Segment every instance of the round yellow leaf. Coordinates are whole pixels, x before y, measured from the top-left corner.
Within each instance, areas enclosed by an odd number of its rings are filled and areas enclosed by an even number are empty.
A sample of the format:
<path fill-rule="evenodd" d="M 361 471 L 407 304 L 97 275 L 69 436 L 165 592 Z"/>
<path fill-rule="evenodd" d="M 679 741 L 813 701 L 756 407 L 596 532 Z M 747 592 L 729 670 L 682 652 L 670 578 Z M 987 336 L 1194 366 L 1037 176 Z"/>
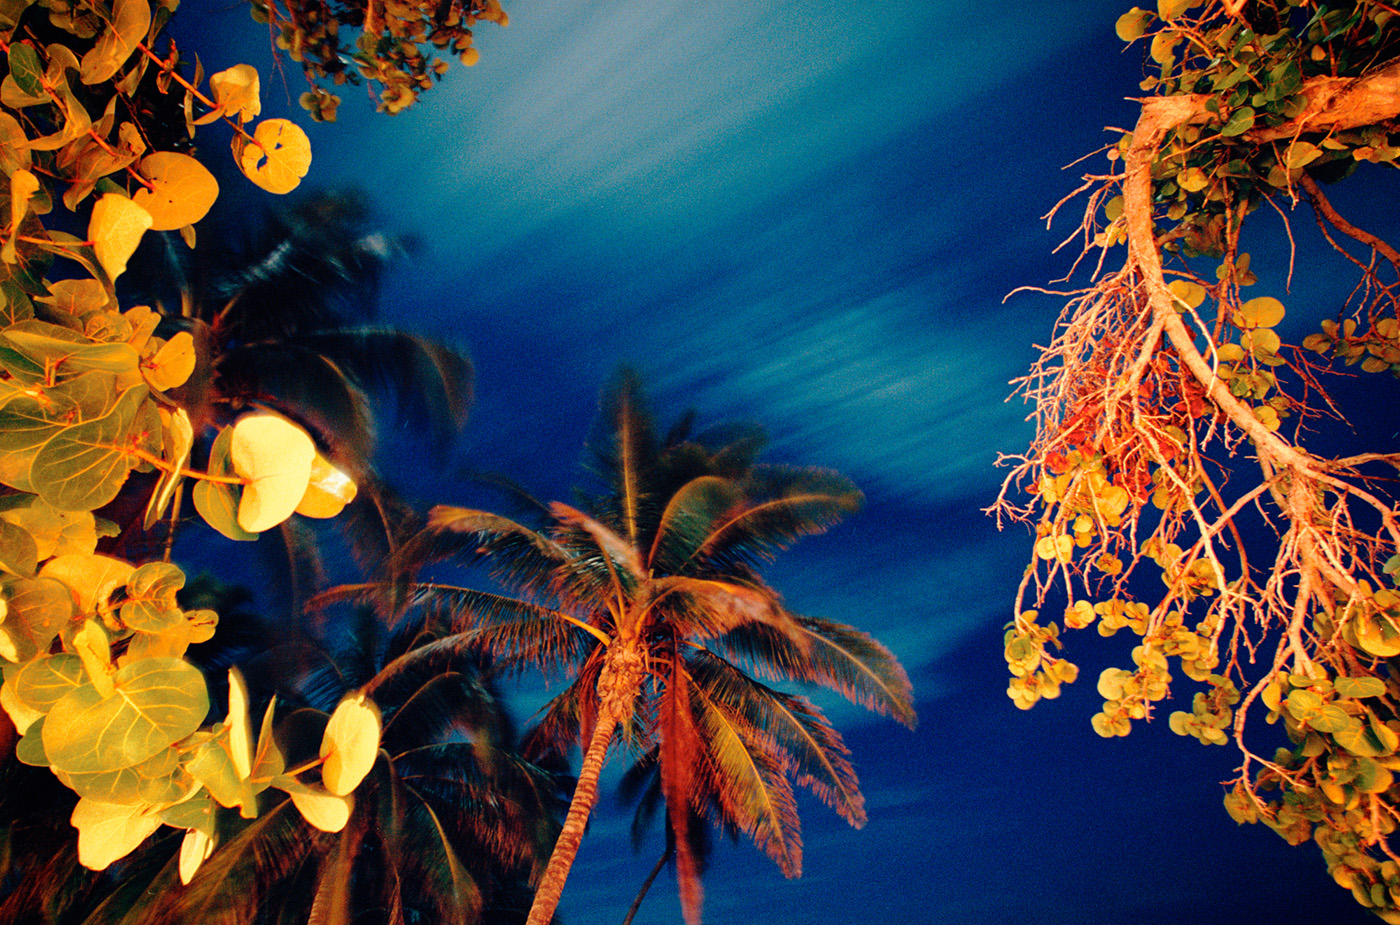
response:
<path fill-rule="evenodd" d="M 160 827 L 161 822 L 157 814 L 146 814 L 146 805 L 141 803 L 128 805 L 105 803 L 83 798 L 78 801 L 71 815 L 71 822 L 78 831 L 78 858 L 82 865 L 93 870 L 104 870 L 112 863 L 127 855 Z"/>
<path fill-rule="evenodd" d="M 379 750 L 380 720 L 378 708 L 366 699 L 362 692 L 340 701 L 327 724 L 320 749 L 320 755 L 325 761 L 322 770 L 322 780 L 327 790 L 334 795 L 345 795 L 354 790 L 373 766 Z"/>
<path fill-rule="evenodd" d="M 99 605 L 106 604 L 113 591 L 125 585 L 135 567 L 121 560 L 101 555 L 66 554 L 53 557 L 40 568 L 39 577 L 56 579 L 68 588 L 74 598 L 77 614 L 84 615 L 95 613 Z"/>
<path fill-rule="evenodd" d="M 305 494 L 295 509 L 296 513 L 313 518 L 330 518 L 336 516 L 357 494 L 357 485 L 347 474 L 337 468 L 318 452 L 312 464 L 311 478 Z"/>
<path fill-rule="evenodd" d="M 196 354 L 192 335 L 188 332 L 182 331 L 177 333 L 159 349 L 155 355 L 141 364 L 141 370 L 148 384 L 156 390 L 163 391 L 175 388 L 185 383 L 194 370 L 196 363 Z"/>
<path fill-rule="evenodd" d="M 124 196 L 112 192 L 102 196 L 93 207 L 88 230 L 88 239 L 92 241 L 97 260 L 110 279 L 114 280 L 125 271 L 127 262 L 136 249 L 145 231 L 152 226 L 153 218 L 147 210 Z"/>
<path fill-rule="evenodd" d="M 249 533 L 259 533 L 281 523 L 291 515 L 306 492 L 316 451 L 312 439 L 304 429 L 279 415 L 269 412 L 258 412 L 240 417 L 231 430 L 230 457 L 235 473 L 250 481 L 244 487 L 238 506 L 237 525 Z"/>
<path fill-rule="evenodd" d="M 144 158 L 138 166 L 138 172 L 150 182 L 151 188 L 142 187 L 132 196 L 132 201 L 147 210 L 152 217 L 151 229 L 157 231 L 174 230 L 198 221 L 205 216 L 217 198 L 218 184 L 211 172 L 193 157 L 173 152 L 157 152 Z"/>
<path fill-rule="evenodd" d="M 337 832 L 344 828 L 353 807 L 353 798 L 347 795 L 343 796 L 315 791 L 309 789 L 290 791 L 290 796 L 294 804 L 309 824 L 325 832 Z"/>
<path fill-rule="evenodd" d="M 1199 308 L 1206 296 L 1206 290 L 1200 284 L 1187 280 L 1176 280 L 1167 285 L 1176 300 L 1191 309 Z"/>
<path fill-rule="evenodd" d="M 211 76 L 209 80 L 216 102 L 226 114 L 233 116 L 241 123 L 248 121 L 260 114 L 260 82 L 258 72 L 251 65 L 239 64 Z"/>
<path fill-rule="evenodd" d="M 240 168 L 253 183 L 272 193 L 283 194 L 296 188 L 309 169 L 311 154 L 309 138 L 301 128 L 287 119 L 266 119 L 257 125 L 250 142 L 240 136 L 235 140 Z"/>
<path fill-rule="evenodd" d="M 1265 296 L 1248 300 L 1241 305 L 1239 312 L 1239 320 L 1243 322 L 1240 327 L 1261 328 L 1272 328 L 1281 322 L 1285 314 L 1285 308 L 1279 300 L 1272 297 Z"/>
<path fill-rule="evenodd" d="M 1200 167 L 1189 167 L 1181 172 L 1177 178 L 1178 185 L 1183 189 L 1189 192 L 1198 192 L 1206 187 L 1209 183 L 1209 178 Z"/>

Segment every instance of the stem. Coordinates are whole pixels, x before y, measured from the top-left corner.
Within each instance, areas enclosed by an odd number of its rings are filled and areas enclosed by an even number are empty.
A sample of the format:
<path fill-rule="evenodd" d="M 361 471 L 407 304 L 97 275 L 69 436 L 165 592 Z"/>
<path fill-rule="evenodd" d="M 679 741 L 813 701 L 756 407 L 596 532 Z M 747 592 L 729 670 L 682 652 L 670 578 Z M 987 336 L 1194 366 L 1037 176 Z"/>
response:
<path fill-rule="evenodd" d="M 131 455 L 151 464 L 164 471 L 173 472 L 181 476 L 223 484 L 246 485 L 250 483 L 249 479 L 236 476 L 219 476 L 206 472 L 201 472 L 184 467 L 174 467 L 164 460 L 146 451 L 133 447 L 128 447 L 125 451 Z"/>
<path fill-rule="evenodd" d="M 634 899 L 621 925 L 631 925 L 634 918 L 654 881 L 674 853 L 672 846 L 668 845 L 659 858 L 644 881 L 638 893 Z"/>

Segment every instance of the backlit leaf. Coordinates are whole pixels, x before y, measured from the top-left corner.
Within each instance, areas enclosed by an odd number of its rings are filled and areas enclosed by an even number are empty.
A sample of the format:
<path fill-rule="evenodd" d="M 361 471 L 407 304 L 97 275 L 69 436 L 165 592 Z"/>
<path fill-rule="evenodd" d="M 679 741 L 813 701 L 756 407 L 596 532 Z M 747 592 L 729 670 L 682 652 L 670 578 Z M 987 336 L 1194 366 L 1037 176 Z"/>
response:
<path fill-rule="evenodd" d="M 362 692 L 341 701 L 329 719 L 320 748 L 320 755 L 325 762 L 322 768 L 322 780 L 327 790 L 334 795 L 348 794 L 355 789 L 374 764 L 379 749 L 380 721 L 378 708 L 366 699 Z"/>
<path fill-rule="evenodd" d="M 144 804 L 128 805 L 104 803 L 84 798 L 79 800 L 71 815 L 71 822 L 78 831 L 78 856 L 81 864 L 93 870 L 103 870 L 132 851 L 161 826 L 159 815 L 149 812 Z"/>
<path fill-rule="evenodd" d="M 164 457 L 170 468 L 163 469 L 159 480 L 153 492 L 145 514 L 144 526 L 147 530 L 163 515 L 183 477 L 180 471 L 188 463 L 193 444 L 193 430 L 187 413 L 184 408 L 178 408 L 171 412 L 161 407 L 160 414 L 163 435 Z"/>
<path fill-rule="evenodd" d="M 133 194 L 132 202 L 148 211 L 152 218 L 151 230 L 159 231 L 174 230 L 203 219 L 219 195 L 218 184 L 212 173 L 196 159 L 187 155 L 173 152 L 156 152 L 142 159 L 137 167 L 138 172 L 150 182 L 150 188 L 142 187 Z"/>
<path fill-rule="evenodd" d="M 31 465 L 30 478 L 37 494 L 56 507 L 65 510 L 94 510 L 112 501 L 120 491 L 134 461 L 122 445 L 148 392 L 142 384 L 128 389 L 109 413 L 99 418 L 62 429 L 40 448 Z"/>
<path fill-rule="evenodd" d="M 1238 314 L 1242 327 L 1253 328 L 1271 328 L 1277 325 L 1282 321 L 1285 314 L 1285 306 L 1276 298 L 1264 296 L 1248 300 L 1241 305 Z"/>
<path fill-rule="evenodd" d="M 235 668 L 228 671 L 229 690 L 228 697 L 229 706 L 226 724 L 229 730 L 229 750 L 236 771 L 240 778 L 245 780 L 251 775 L 253 755 L 248 690 L 241 674 Z"/>
<path fill-rule="evenodd" d="M 258 72 L 248 64 L 239 64 L 212 75 L 209 80 L 216 104 L 228 115 L 244 123 L 260 114 L 260 93 Z"/>
<path fill-rule="evenodd" d="M 185 575 L 177 566 L 163 562 L 153 562 L 142 565 L 133 572 L 127 582 L 126 598 L 120 608 L 121 621 L 128 627 L 147 633 L 161 633 L 182 622 L 185 616 L 176 601 L 176 594 L 185 585 Z"/>
<path fill-rule="evenodd" d="M 330 518 L 338 515 L 357 494 L 357 486 L 350 476 L 330 463 L 321 453 L 317 452 L 313 461 L 310 480 L 305 493 L 294 511 L 300 515 L 313 518 Z"/>
<path fill-rule="evenodd" d="M 189 828 L 180 847 L 178 870 L 182 884 L 188 885 L 200 866 L 211 855 L 214 845 L 213 839 L 200 828 Z"/>
<path fill-rule="evenodd" d="M 180 659 L 145 659 L 121 667 L 114 677 L 115 693 L 104 698 L 88 683 L 69 692 L 51 707 L 44 725 L 44 748 L 53 765 L 78 773 L 115 770 L 141 763 L 198 728 L 208 710 L 208 695 L 199 670 Z"/>
<path fill-rule="evenodd" d="M 133 566 L 121 560 L 106 556 L 93 554 L 56 556 L 44 564 L 39 573 L 39 577 L 54 579 L 62 583 L 70 592 L 77 607 L 76 614 L 85 615 L 96 613 L 100 605 L 105 605 L 114 590 L 125 585 L 128 578 L 134 570 Z"/>
<path fill-rule="evenodd" d="M 151 387 L 161 392 L 178 387 L 186 382 L 196 366 L 196 354 L 192 335 L 185 330 L 174 334 L 157 352 L 153 357 L 141 364 L 142 372 Z"/>
<path fill-rule="evenodd" d="M 354 804 L 352 796 L 334 794 L 302 784 L 290 778 L 284 777 L 275 780 L 274 785 L 287 791 L 296 807 L 309 824 L 324 832 L 337 832 L 343 829 L 348 820 Z"/>
<path fill-rule="evenodd" d="M 235 473 L 249 481 L 243 488 L 237 515 L 238 526 L 249 533 L 259 533 L 279 524 L 292 514 L 306 492 L 316 452 L 314 443 L 304 429 L 283 417 L 269 412 L 258 412 L 241 417 L 234 425 L 230 448 L 230 457 Z"/>
<path fill-rule="evenodd" d="M 125 271 L 127 262 L 136 249 L 145 231 L 152 226 L 152 215 L 130 199 L 114 192 L 102 196 L 93 207 L 88 230 L 88 240 L 92 241 L 97 260 L 110 279 L 114 280 Z"/>
<path fill-rule="evenodd" d="M 311 154 L 309 139 L 301 128 L 287 119 L 266 119 L 258 124 L 250 142 L 241 137 L 235 138 L 235 150 L 240 168 L 250 180 L 267 191 L 278 194 L 284 194 L 296 188 L 309 169 Z"/>
<path fill-rule="evenodd" d="M 151 24 L 151 10 L 148 0 L 114 0 L 111 23 L 91 50 L 83 57 L 80 76 L 83 83 L 89 85 L 100 83 L 111 79 L 131 55 L 138 43 L 145 39 Z"/>
<path fill-rule="evenodd" d="M 241 528 L 237 521 L 237 514 L 242 494 L 242 486 L 200 479 L 194 487 L 192 496 L 196 509 L 208 524 L 227 538 L 238 541 L 253 541 L 258 538 L 256 533 L 251 533 Z M 234 472 L 229 456 L 233 433 L 233 427 L 222 429 L 211 446 L 209 458 L 209 475 L 221 477 L 233 476 Z"/>

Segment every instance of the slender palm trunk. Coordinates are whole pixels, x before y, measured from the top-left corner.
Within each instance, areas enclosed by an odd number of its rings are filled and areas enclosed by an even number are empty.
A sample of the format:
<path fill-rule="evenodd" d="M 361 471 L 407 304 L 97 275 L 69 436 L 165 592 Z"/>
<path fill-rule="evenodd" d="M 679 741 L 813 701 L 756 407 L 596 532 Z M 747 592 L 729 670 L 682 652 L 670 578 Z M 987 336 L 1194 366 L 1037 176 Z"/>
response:
<path fill-rule="evenodd" d="M 549 925 L 561 897 L 566 880 L 578 851 L 588 818 L 597 798 L 600 773 L 618 720 L 607 710 L 601 715 L 583 759 L 575 790 L 563 825 L 537 889 L 526 925 Z"/>
<path fill-rule="evenodd" d="M 634 918 L 654 881 L 673 854 L 673 849 L 668 845 L 656 863 L 643 883 L 637 895 L 634 899 L 621 925 L 631 925 Z"/>

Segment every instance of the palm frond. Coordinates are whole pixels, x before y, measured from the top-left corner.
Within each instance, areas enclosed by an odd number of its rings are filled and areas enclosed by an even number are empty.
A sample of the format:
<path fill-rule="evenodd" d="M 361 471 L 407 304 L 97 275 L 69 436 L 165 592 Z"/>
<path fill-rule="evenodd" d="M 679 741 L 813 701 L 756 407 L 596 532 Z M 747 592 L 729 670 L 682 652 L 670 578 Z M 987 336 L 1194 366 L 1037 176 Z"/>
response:
<path fill-rule="evenodd" d="M 366 468 L 375 448 L 373 416 L 366 395 L 334 362 L 299 343 L 260 342 L 230 348 L 219 357 L 216 368 L 218 392 L 235 406 L 260 405 L 274 408 L 305 425 L 313 433 L 319 445 L 329 448 L 334 456 L 354 462 L 356 468 Z"/>
<path fill-rule="evenodd" d="M 648 482 L 656 465 L 658 449 L 654 423 L 636 370 L 623 367 L 604 391 L 599 418 L 589 442 L 598 471 L 610 489 L 602 519 L 615 521 L 624 535 L 635 548 L 642 545 L 647 507 L 652 503 Z"/>
<path fill-rule="evenodd" d="M 414 836 L 416 851 L 404 853 L 416 862 L 417 873 L 431 884 L 424 894 L 438 901 L 438 921 L 472 920 L 481 913 L 482 901 L 481 890 L 460 859 L 438 815 L 427 800 L 412 786 L 405 783 L 404 790 L 411 802 L 409 818 L 418 817 L 427 822 L 405 826 L 402 834 Z"/>
<path fill-rule="evenodd" d="M 710 772 L 713 776 L 709 788 L 724 817 L 730 820 L 778 864 L 785 876 L 792 878 L 801 875 L 801 847 L 800 824 L 793 789 L 771 739 L 763 731 L 752 726 L 743 715 L 722 700 L 714 699 L 705 687 L 695 684 L 692 688 L 691 705 L 700 738 L 705 745 Z"/>
<path fill-rule="evenodd" d="M 849 752 L 839 734 L 818 710 L 804 698 L 774 690 L 753 680 L 735 666 L 701 649 L 686 660 L 696 684 L 705 688 L 709 699 L 724 704 L 744 717 L 749 725 L 766 733 L 778 748 L 788 771 L 794 775 L 798 785 L 806 787 L 855 827 L 861 828 L 866 820 L 864 801 L 855 772 L 848 759 Z"/>
<path fill-rule="evenodd" d="M 315 331 L 296 335 L 296 343 L 326 358 L 344 372 L 361 388 L 387 394 L 397 399 L 399 413 L 407 419 L 428 425 L 439 446 L 460 431 L 466 421 L 474 393 L 474 367 L 466 354 L 434 339 L 391 328 L 363 327 Z"/>
<path fill-rule="evenodd" d="M 676 635 L 693 640 L 711 639 L 728 633 L 741 626 L 760 624 L 788 637 L 799 650 L 805 645 L 806 639 L 794 620 L 767 588 L 750 586 L 716 579 L 674 576 L 655 579 L 649 584 L 653 594 L 653 622 L 664 622 Z"/>
<path fill-rule="evenodd" d="M 658 710 L 657 720 L 660 745 L 658 764 L 661 791 L 668 809 L 667 820 L 673 835 L 678 889 L 686 925 L 699 925 L 703 898 L 699 862 L 692 850 L 692 838 L 689 830 L 694 809 L 703 802 L 696 783 L 705 751 L 705 746 L 691 709 L 690 675 L 682 661 L 673 654 L 664 671 L 665 690 Z"/>
<path fill-rule="evenodd" d="M 720 567 L 730 563 L 758 563 L 767 561 L 800 538 L 823 532 L 860 506 L 862 495 L 848 479 L 834 472 L 815 468 L 755 467 L 745 485 L 749 502 L 727 518 L 715 524 L 695 553 L 695 558 Z"/>
<path fill-rule="evenodd" d="M 725 522 L 742 506 L 743 491 L 735 481 L 715 475 L 704 474 L 691 479 L 670 495 L 669 501 L 660 516 L 646 560 L 646 565 L 662 574 L 673 574 L 682 569 L 693 557 L 713 531 L 715 524 Z"/>
<path fill-rule="evenodd" d="M 511 519 L 483 511 L 440 505 L 430 509 L 427 526 L 401 547 L 395 563 L 396 572 L 410 574 L 432 563 L 448 562 L 465 566 L 485 565 L 496 578 L 511 586 L 538 590 L 551 588 L 556 582 L 558 570 L 569 558 L 569 554 L 549 538 Z"/>
<path fill-rule="evenodd" d="M 742 625 L 718 641 L 714 648 L 734 654 L 759 673 L 773 679 L 790 679 L 819 684 L 835 691 L 858 705 L 893 718 L 912 729 L 917 723 L 912 688 L 906 672 L 891 652 L 870 635 L 845 624 L 813 617 L 794 615 L 805 645 L 795 648 L 790 638 L 760 624 Z"/>
<path fill-rule="evenodd" d="M 555 502 L 550 505 L 551 514 L 559 524 L 575 527 L 589 537 L 608 565 L 608 570 L 615 583 L 621 582 L 624 576 L 628 580 L 617 589 L 620 596 L 640 581 L 646 579 L 645 569 L 634 544 L 616 534 L 604 524 L 576 509 L 560 502 Z M 625 570 L 623 575 L 616 575 L 613 564 L 622 566 Z"/>

